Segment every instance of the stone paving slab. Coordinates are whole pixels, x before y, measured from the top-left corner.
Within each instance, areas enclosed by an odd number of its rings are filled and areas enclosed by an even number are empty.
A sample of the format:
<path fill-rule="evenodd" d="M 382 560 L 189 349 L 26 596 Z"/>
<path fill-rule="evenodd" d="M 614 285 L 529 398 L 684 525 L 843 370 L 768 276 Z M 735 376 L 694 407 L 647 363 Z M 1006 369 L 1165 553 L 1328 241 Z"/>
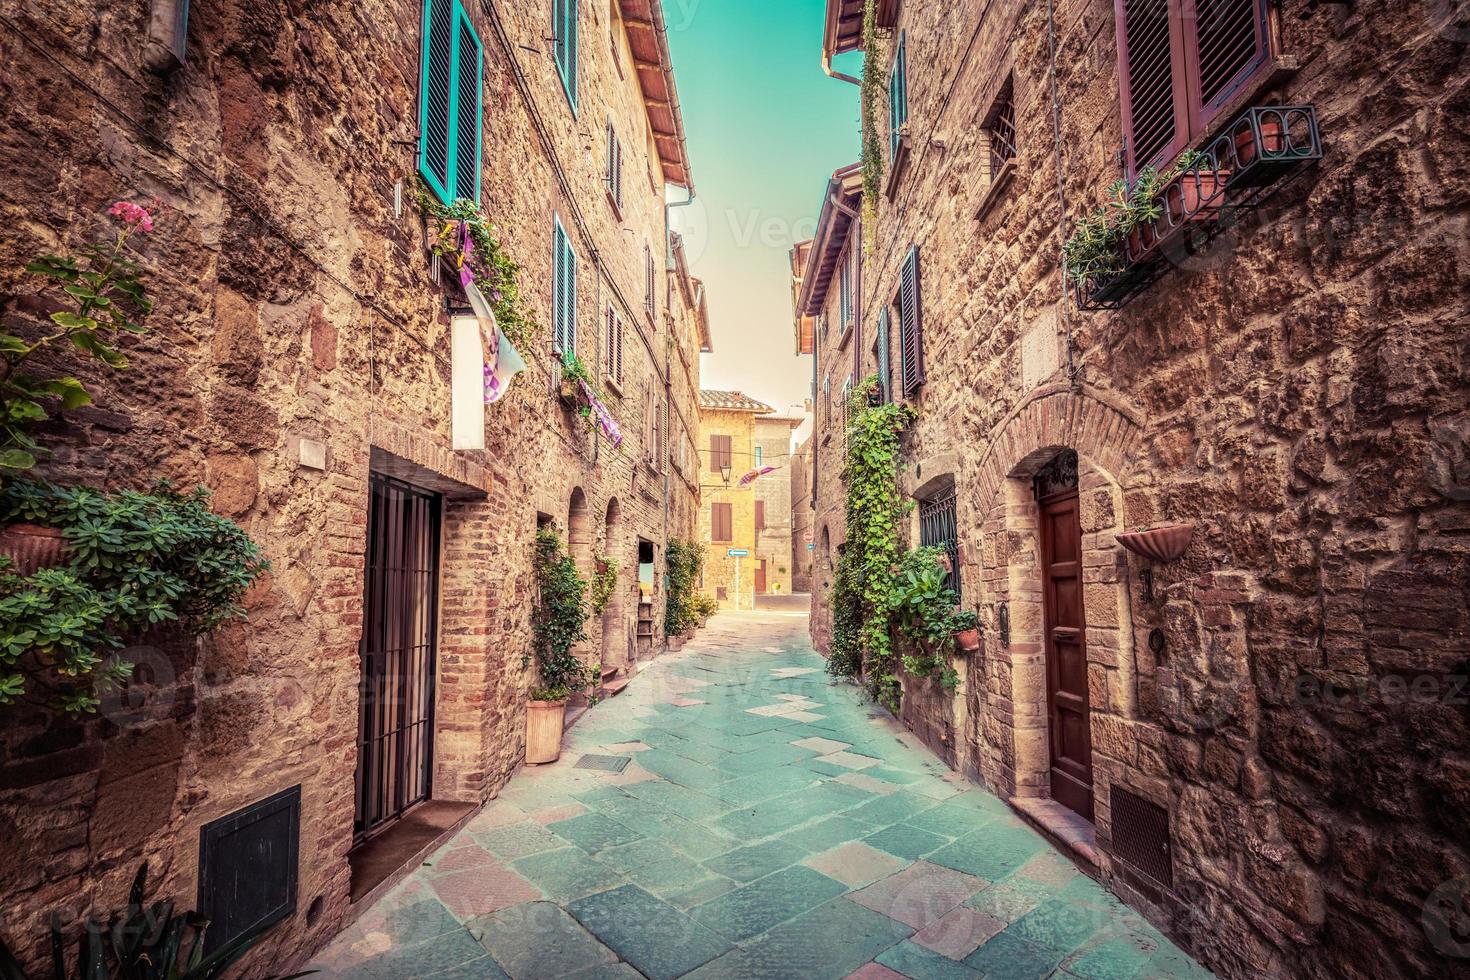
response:
<path fill-rule="evenodd" d="M 568 734 L 560 762 L 524 769 L 462 831 L 340 935 L 312 964 L 324 976 L 375 980 L 483 978 L 738 978 L 891 980 L 895 977 L 1026 980 L 1208 980 L 1208 973 L 1015 817 L 1006 804 L 948 769 L 854 686 L 825 676 L 798 617 L 725 614 L 683 649 L 646 666 L 620 696 L 594 707 Z M 635 756 L 622 775 L 574 768 L 586 753 Z"/>

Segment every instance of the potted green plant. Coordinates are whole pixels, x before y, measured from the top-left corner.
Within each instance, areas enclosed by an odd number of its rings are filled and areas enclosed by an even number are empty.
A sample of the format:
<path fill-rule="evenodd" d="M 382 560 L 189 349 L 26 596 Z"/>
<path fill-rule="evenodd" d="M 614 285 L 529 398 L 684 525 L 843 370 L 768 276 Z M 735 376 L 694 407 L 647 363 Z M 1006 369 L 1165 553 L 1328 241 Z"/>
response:
<path fill-rule="evenodd" d="M 555 529 L 548 527 L 538 531 L 535 543 L 535 570 L 539 589 L 533 614 L 533 642 L 540 683 L 530 691 L 527 718 L 526 763 L 533 764 L 553 762 L 559 759 L 566 704 L 570 696 L 591 686 L 599 671 L 582 663 L 573 652 L 573 646 L 586 639 L 586 583 L 578 573 L 574 560 L 567 554 Z"/>
<path fill-rule="evenodd" d="M 970 610 L 962 610 L 955 613 L 950 621 L 956 647 L 962 654 L 970 654 L 976 652 L 980 649 L 980 639 L 978 627 L 978 618 L 975 612 Z"/>
<path fill-rule="evenodd" d="M 147 332 L 141 322 L 152 309 L 137 262 L 131 256 L 129 240 L 133 234 L 153 231 L 155 214 L 141 205 L 118 200 L 107 211 L 118 227 L 112 240 L 106 245 L 86 244 L 74 255 L 42 255 L 26 265 L 26 271 L 48 282 L 59 291 L 62 307 L 48 314 L 49 325 L 38 333 L 28 329 L 30 338 L 0 327 L 0 479 L 31 470 L 47 452 L 34 438 L 37 428 L 51 419 L 56 408 L 70 410 L 92 403 L 91 395 L 77 378 L 36 369 L 33 357 L 56 348 L 73 348 L 113 369 L 125 369 L 128 361 L 116 346 L 122 336 Z M 64 563 L 67 550 L 59 529 L 27 521 L 0 528 L 0 555 L 10 556 L 13 570 L 23 575 Z"/>

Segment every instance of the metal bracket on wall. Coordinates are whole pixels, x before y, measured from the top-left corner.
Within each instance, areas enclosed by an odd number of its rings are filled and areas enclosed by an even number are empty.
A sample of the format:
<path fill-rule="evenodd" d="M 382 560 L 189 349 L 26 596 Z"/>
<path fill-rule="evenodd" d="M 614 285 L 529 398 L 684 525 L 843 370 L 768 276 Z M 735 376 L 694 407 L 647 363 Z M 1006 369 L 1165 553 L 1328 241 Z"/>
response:
<path fill-rule="evenodd" d="M 1008 603 L 1003 601 L 998 604 L 997 611 L 997 619 L 1000 636 L 1000 640 L 1003 647 L 1009 647 L 1010 643 L 1010 620 L 1009 616 Z"/>
<path fill-rule="evenodd" d="M 1155 597 L 1153 577 L 1153 573 L 1151 568 L 1144 568 L 1139 572 L 1139 576 L 1142 586 L 1142 599 L 1145 603 L 1154 601 Z"/>
<path fill-rule="evenodd" d="M 1166 646 L 1166 638 L 1164 632 L 1159 628 L 1155 628 L 1150 631 L 1148 638 L 1148 644 L 1149 648 L 1154 654 L 1156 658 L 1162 659 Z"/>

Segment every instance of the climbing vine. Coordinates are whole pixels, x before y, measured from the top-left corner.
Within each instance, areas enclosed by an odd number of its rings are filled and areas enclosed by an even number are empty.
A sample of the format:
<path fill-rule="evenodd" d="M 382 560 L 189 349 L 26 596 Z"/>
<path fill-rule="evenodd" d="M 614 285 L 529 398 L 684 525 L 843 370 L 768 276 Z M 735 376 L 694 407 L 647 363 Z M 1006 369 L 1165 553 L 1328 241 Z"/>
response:
<path fill-rule="evenodd" d="M 849 563 L 843 576 L 855 593 L 858 605 L 857 644 L 862 653 L 864 683 L 871 697 L 896 712 L 901 693 L 895 652 L 889 627 L 897 596 L 895 571 L 901 552 L 899 525 L 908 508 L 898 488 L 900 436 L 915 417 L 912 408 L 899 404 L 868 405 L 867 394 L 878 382 L 872 377 L 852 391 L 847 454 L 843 477 L 847 492 L 847 541 L 843 561 Z"/>
<path fill-rule="evenodd" d="M 881 188 L 884 170 L 883 147 L 877 124 L 885 94 L 886 77 L 878 52 L 878 34 L 876 20 L 876 0 L 865 0 L 863 28 L 864 40 L 864 61 L 861 82 L 861 159 L 864 197 L 863 208 L 863 221 L 870 229 L 876 225 L 877 203 Z M 863 235 L 865 251 L 870 250 L 876 235 Z"/>
<path fill-rule="evenodd" d="M 693 540 L 670 539 L 666 549 L 666 583 L 667 593 L 665 635 L 676 636 L 688 631 L 697 622 L 700 606 L 696 598 L 696 586 L 703 563 L 704 554 L 702 546 Z"/>
<path fill-rule="evenodd" d="M 586 666 L 573 653 L 572 647 L 586 638 L 585 625 L 588 615 L 586 604 L 586 583 L 578 573 L 575 562 L 563 547 L 560 537 L 553 528 L 544 528 L 537 532 L 535 570 L 539 589 L 533 617 L 534 647 L 542 686 L 532 690 L 531 699 L 539 701 L 557 701 L 590 686 L 598 674 L 600 665 Z M 529 665 L 528 657 L 523 659 L 523 665 Z"/>
<path fill-rule="evenodd" d="M 459 237 L 459 224 L 463 223 L 474 248 L 470 264 L 475 283 L 492 307 L 499 327 L 517 350 L 529 353 L 539 329 L 520 298 L 518 280 L 520 267 L 508 256 L 498 240 L 495 227 L 471 200 L 459 199 L 447 206 L 438 200 L 420 178 L 416 186 L 418 204 L 430 219 L 430 249 L 452 268 L 459 269 L 463 255 L 463 244 Z"/>
<path fill-rule="evenodd" d="M 615 589 L 619 570 L 619 566 L 601 551 L 594 553 L 594 573 L 590 587 L 591 607 L 593 614 L 600 614 L 605 610 Z"/>

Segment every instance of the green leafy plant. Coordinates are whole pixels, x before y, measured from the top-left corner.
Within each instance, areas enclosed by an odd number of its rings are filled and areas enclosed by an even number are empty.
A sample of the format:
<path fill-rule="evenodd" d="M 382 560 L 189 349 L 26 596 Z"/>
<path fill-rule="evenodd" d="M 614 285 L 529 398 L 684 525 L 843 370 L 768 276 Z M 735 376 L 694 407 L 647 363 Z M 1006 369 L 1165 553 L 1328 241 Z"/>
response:
<path fill-rule="evenodd" d="M 894 624 L 903 643 L 902 663 L 905 671 L 912 676 L 934 679 L 949 691 L 958 685 L 958 674 L 950 668 L 948 658 L 954 647 L 954 633 L 958 630 L 955 609 L 959 598 L 948 585 L 949 572 L 942 563 L 944 549 L 935 547 L 921 547 L 906 552 L 900 561 L 895 579 Z"/>
<path fill-rule="evenodd" d="M 609 603 L 616 585 L 619 568 L 617 564 L 601 552 L 595 552 L 594 557 L 594 572 L 590 587 L 590 598 L 592 611 L 595 615 L 602 613 Z"/>
<path fill-rule="evenodd" d="M 129 491 L 109 494 L 87 488 L 69 488 L 38 481 L 14 480 L 0 490 L 0 524 L 22 520 L 60 529 L 70 548 L 70 564 L 64 568 L 40 570 L 30 576 L 0 573 L 0 704 L 15 701 L 35 686 L 51 694 L 51 705 L 74 715 L 97 711 L 98 693 L 131 676 L 132 663 L 102 654 L 123 646 L 126 638 L 168 622 L 198 636 L 212 631 L 229 619 L 245 617 L 241 602 L 247 589 L 270 567 L 256 543 L 234 522 L 208 510 L 209 492 L 202 487 L 182 494 L 162 480 L 148 493 Z"/>
<path fill-rule="evenodd" d="M 954 613 L 952 617 L 951 630 L 955 633 L 978 629 L 978 615 L 972 610 L 961 610 Z"/>
<path fill-rule="evenodd" d="M 864 53 L 863 69 L 860 85 L 861 119 L 861 171 L 863 182 L 863 221 L 869 227 L 876 227 L 878 197 L 881 192 L 884 169 L 884 144 L 877 127 L 882 111 L 887 81 L 878 50 L 878 37 L 876 19 L 877 0 L 865 0 L 863 21 Z M 875 235 L 864 238 L 864 250 L 870 252 Z"/>
<path fill-rule="evenodd" d="M 915 416 L 912 409 L 902 404 L 869 405 L 866 393 L 877 380 L 871 377 L 855 388 L 850 397 L 847 453 L 842 476 L 845 486 L 848 536 L 844 558 L 851 560 L 846 580 L 855 591 L 860 610 L 855 646 L 861 653 L 862 673 L 868 694 L 891 711 L 896 711 L 902 693 L 889 624 L 896 600 L 895 578 L 900 551 L 899 522 L 910 506 L 903 500 L 898 485 L 900 439 Z M 841 656 L 850 660 L 853 652 L 848 648 Z"/>
<path fill-rule="evenodd" d="M 1114 277 L 1126 270 L 1122 243 L 1135 229 L 1149 225 L 1163 216 L 1163 196 L 1166 188 L 1183 172 L 1198 165 L 1202 158 L 1199 152 L 1191 150 L 1184 153 L 1173 165 L 1162 172 L 1149 167 L 1139 172 L 1131 188 L 1122 179 L 1111 184 L 1105 202 L 1079 221 L 1063 247 L 1063 261 L 1067 272 L 1075 281 L 1084 282 Z"/>
<path fill-rule="evenodd" d="M 851 553 L 844 551 L 837 562 L 830 605 L 832 616 L 832 630 L 831 651 L 826 664 L 827 672 L 835 676 L 857 677 L 862 673 L 863 663 L 862 639 L 863 615 L 862 597 L 857 585 L 862 572 L 857 567 L 856 552 Z"/>
<path fill-rule="evenodd" d="M 718 602 L 713 597 L 701 592 L 696 592 L 693 597 L 694 611 L 697 618 L 702 621 L 717 613 L 719 609 Z"/>
<path fill-rule="evenodd" d="M 46 452 L 34 438 L 35 429 L 50 417 L 49 404 L 70 410 L 92 403 L 91 395 L 76 377 L 39 374 L 31 370 L 31 359 L 42 351 L 67 344 L 113 369 L 126 369 L 127 359 L 116 347 L 120 336 L 147 332 L 141 322 L 152 309 L 137 262 L 130 257 L 129 238 L 133 233 L 153 230 L 154 214 L 141 206 L 119 200 L 108 211 L 120 227 L 109 245 L 84 244 L 77 255 L 41 255 L 25 267 L 27 272 L 50 281 L 59 290 L 67 307 L 49 313 L 50 328 L 31 341 L 7 329 L 0 330 L 0 475 L 29 471 Z"/>
<path fill-rule="evenodd" d="M 64 936 L 54 923 L 51 929 L 52 961 L 49 980 L 219 980 L 261 939 L 261 932 L 244 934 L 206 956 L 204 952 L 204 940 L 209 921 L 196 912 L 177 913 L 171 899 L 145 904 L 148 865 L 140 866 L 132 885 L 126 910 L 112 916 L 106 926 L 89 916 L 78 940 L 78 950 L 74 968 L 68 969 Z M 0 940 L 0 980 L 41 980 L 27 975 L 7 945 Z M 293 980 L 316 972 L 305 970 L 280 979 Z"/>
<path fill-rule="evenodd" d="M 587 637 L 585 626 L 588 615 L 586 604 L 587 585 L 578 572 L 574 560 L 566 553 L 556 529 L 548 527 L 538 531 L 535 541 L 535 570 L 539 588 L 533 616 L 533 639 L 541 685 L 530 693 L 532 700 L 545 701 L 561 700 L 592 685 L 599 673 L 596 667 L 582 664 L 572 652 L 573 646 Z M 529 665 L 529 656 L 522 664 Z"/>
<path fill-rule="evenodd" d="M 459 199 L 448 207 L 439 201 L 419 177 L 416 183 L 417 198 L 421 208 L 432 221 L 430 248 L 453 268 L 458 267 L 463 253 L 458 229 L 460 221 L 468 231 L 474 250 L 471 268 L 475 283 L 492 306 L 499 327 L 514 346 L 523 353 L 528 354 L 539 328 L 521 298 L 519 290 L 520 266 L 510 258 L 500 243 L 494 226 L 471 200 Z"/>
<path fill-rule="evenodd" d="M 670 539 L 666 549 L 666 600 L 665 635 L 673 637 L 683 633 L 696 624 L 698 618 L 697 584 L 704 560 L 704 548 L 697 542 L 679 539 Z"/>

